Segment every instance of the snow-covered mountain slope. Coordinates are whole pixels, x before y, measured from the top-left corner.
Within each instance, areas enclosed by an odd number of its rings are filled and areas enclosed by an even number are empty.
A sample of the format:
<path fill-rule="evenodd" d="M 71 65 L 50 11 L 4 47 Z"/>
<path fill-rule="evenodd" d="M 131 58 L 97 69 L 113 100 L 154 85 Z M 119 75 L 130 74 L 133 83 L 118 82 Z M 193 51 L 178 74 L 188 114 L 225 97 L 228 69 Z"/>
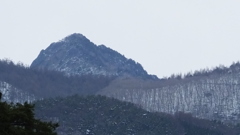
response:
<path fill-rule="evenodd" d="M 35 100 L 35 96 L 26 92 L 25 92 L 22 90 L 18 89 L 10 84 L 9 84 L 5 82 L 1 82 L 0 80 L 0 92 L 1 92 L 3 97 L 2 98 L 3 101 L 18 103 L 31 102 L 33 102 Z"/>
<path fill-rule="evenodd" d="M 122 83 L 116 82 L 109 86 L 99 93 L 100 94 L 105 95 L 119 99 L 125 101 L 129 101 L 133 103 L 137 104 L 150 111 L 157 111 L 162 112 L 173 113 L 181 111 L 184 112 L 191 113 L 195 116 L 201 118 L 214 119 L 223 121 L 228 122 L 239 123 L 240 121 L 240 67 L 239 63 L 230 67 L 231 68 L 219 69 L 208 73 L 204 73 L 178 80 L 172 79 L 150 83 L 141 81 L 140 82 L 128 80 Z M 114 92 L 110 90 L 114 88 Z"/>
<path fill-rule="evenodd" d="M 69 36 L 58 42 L 51 44 L 46 50 L 42 50 L 37 58 L 33 62 L 31 65 L 31 68 L 37 68 L 42 69 L 55 70 L 63 72 L 69 75 L 82 75 L 91 74 L 95 75 L 116 76 L 129 76 L 150 79 L 157 79 L 157 77 L 152 75 L 148 75 L 148 74 L 143 68 L 140 64 L 130 59 L 125 58 L 124 56 L 117 52 L 103 45 L 98 46 L 91 42 L 91 41 L 81 34 L 73 34 Z"/>

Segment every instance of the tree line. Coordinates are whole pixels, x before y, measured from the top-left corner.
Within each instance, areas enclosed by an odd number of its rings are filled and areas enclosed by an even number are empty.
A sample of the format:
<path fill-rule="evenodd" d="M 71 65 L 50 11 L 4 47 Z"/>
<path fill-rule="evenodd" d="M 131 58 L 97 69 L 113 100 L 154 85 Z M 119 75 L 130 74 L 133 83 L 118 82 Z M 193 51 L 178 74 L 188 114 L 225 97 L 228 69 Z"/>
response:
<path fill-rule="evenodd" d="M 14 63 L 10 60 L 6 59 L 4 60 L 0 60 L 0 81 L 9 83 L 10 84 L 19 89 L 24 90 L 24 91 L 35 95 L 38 99 L 43 98 L 59 96 L 65 96 L 75 94 L 79 94 L 83 95 L 94 94 L 109 84 L 114 78 L 115 77 L 97 76 L 90 75 L 76 76 L 67 76 L 60 72 L 56 71 L 41 70 L 37 69 L 33 69 L 21 63 L 17 63 L 17 64 Z"/>

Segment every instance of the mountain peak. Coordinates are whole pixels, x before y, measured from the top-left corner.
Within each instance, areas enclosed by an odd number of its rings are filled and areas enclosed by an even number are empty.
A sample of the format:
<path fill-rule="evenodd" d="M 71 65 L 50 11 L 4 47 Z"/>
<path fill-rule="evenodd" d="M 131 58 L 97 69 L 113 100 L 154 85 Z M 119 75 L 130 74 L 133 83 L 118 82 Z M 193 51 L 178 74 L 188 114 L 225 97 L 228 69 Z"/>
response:
<path fill-rule="evenodd" d="M 63 45 L 79 46 L 82 46 L 91 44 L 91 41 L 83 35 L 79 33 L 76 33 L 69 35 L 58 42 L 62 42 L 64 43 Z"/>
<path fill-rule="evenodd" d="M 83 35 L 79 33 L 74 33 L 64 38 L 63 41 L 72 41 L 79 40 L 77 41 L 85 40 L 89 41 L 89 39 L 88 39 Z"/>
<path fill-rule="evenodd" d="M 68 75 L 85 75 L 90 74 L 94 75 L 117 76 L 128 76 L 135 77 L 156 79 L 156 76 L 149 75 L 143 68 L 140 64 L 130 59 L 125 58 L 124 56 L 117 52 L 103 45 L 98 46 L 93 43 L 82 34 L 75 33 L 66 37 L 62 40 L 58 42 L 53 43 L 46 49 L 41 51 L 39 55 L 33 62 L 31 65 L 31 68 L 38 68 L 42 69 L 55 70 L 63 72 Z"/>

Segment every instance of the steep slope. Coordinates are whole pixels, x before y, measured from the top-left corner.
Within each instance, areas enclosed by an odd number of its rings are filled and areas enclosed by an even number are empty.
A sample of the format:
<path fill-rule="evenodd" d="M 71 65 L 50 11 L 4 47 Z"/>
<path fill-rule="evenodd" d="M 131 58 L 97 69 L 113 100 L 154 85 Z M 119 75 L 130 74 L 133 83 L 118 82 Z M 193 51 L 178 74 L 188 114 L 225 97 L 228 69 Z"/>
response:
<path fill-rule="evenodd" d="M 125 58 L 124 56 L 113 50 L 103 45 L 98 46 L 91 42 L 91 41 L 81 34 L 73 34 L 69 36 L 58 42 L 51 44 L 46 50 L 42 50 L 37 58 L 33 62 L 31 65 L 31 68 L 54 70 L 60 71 L 65 73 L 68 75 L 86 75 L 91 74 L 95 75 L 116 76 L 129 76 L 150 79 L 157 79 L 157 76 L 148 75 L 141 65 L 130 59 Z"/>
<path fill-rule="evenodd" d="M 59 98 L 37 101 L 35 108 L 36 116 L 44 120 L 52 120 L 55 122 L 59 122 L 60 126 L 58 130 L 59 135 L 67 135 L 65 134 L 78 135 L 88 134 L 93 135 L 237 135 L 240 130 L 233 126 L 224 126 L 223 124 L 209 121 L 207 120 L 200 120 L 192 117 L 188 114 L 179 113 L 174 116 L 161 113 L 152 113 L 144 110 L 130 103 L 125 102 L 121 102 L 115 99 L 108 98 L 100 96 L 90 96 L 84 97 L 75 95 L 70 97 L 63 98 Z"/>
<path fill-rule="evenodd" d="M 226 122 L 240 123 L 240 63 L 235 63 L 228 68 L 224 67 L 218 67 L 213 70 L 207 70 L 197 71 L 193 74 L 189 74 L 182 78 L 177 75 L 176 77 L 158 81 L 151 81 L 127 80 L 122 80 L 114 81 L 107 87 L 98 93 L 100 94 L 119 99 L 124 101 L 128 101 L 137 104 L 150 111 L 154 111 L 170 113 L 172 114 L 176 112 L 181 111 L 191 113 L 195 116 L 200 118 L 220 120 Z"/>

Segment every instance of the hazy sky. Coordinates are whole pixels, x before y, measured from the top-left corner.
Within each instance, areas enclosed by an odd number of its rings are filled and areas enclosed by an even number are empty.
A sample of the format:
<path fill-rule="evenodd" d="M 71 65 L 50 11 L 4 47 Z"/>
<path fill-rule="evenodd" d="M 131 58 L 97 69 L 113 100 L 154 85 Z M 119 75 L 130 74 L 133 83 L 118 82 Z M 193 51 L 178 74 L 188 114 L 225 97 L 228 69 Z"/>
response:
<path fill-rule="evenodd" d="M 81 33 L 97 45 L 103 44 L 140 63 L 149 73 L 158 75 L 160 77 L 165 76 L 169 76 L 173 73 L 184 73 L 208 67 L 211 68 L 222 64 L 228 66 L 234 61 L 240 61 L 240 0 L 117 0 L 33 0 L 1 0 L 0 5 L 0 59 L 5 58 L 9 58 L 16 62 L 20 61 L 28 65 L 35 59 L 41 50 L 49 46 L 51 42 L 56 42 L 73 33 Z"/>

